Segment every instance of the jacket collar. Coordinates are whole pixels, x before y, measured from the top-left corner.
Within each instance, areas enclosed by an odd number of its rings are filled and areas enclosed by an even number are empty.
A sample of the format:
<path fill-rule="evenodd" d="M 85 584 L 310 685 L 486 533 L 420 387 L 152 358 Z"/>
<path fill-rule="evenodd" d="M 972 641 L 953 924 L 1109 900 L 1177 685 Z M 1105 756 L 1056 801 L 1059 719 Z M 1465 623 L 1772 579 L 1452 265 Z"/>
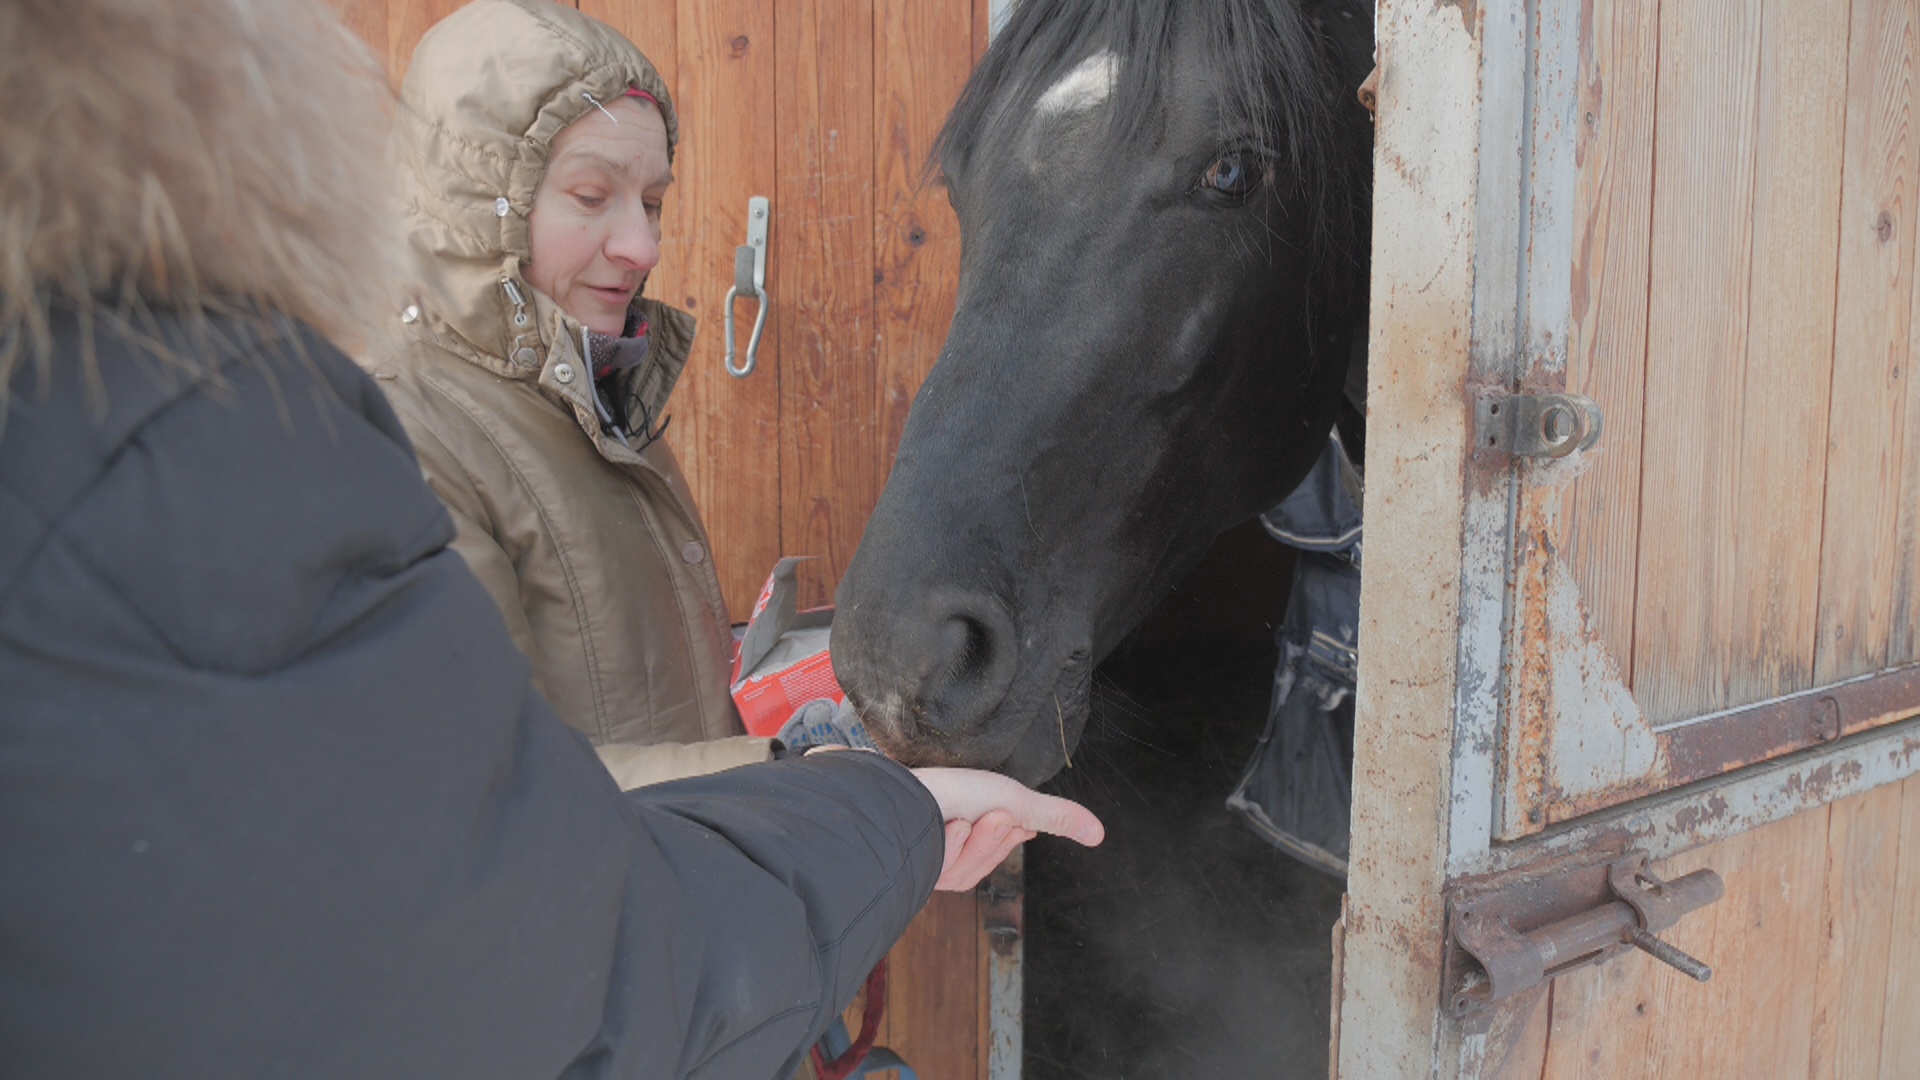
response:
<path fill-rule="evenodd" d="M 423 332 L 443 349 L 502 378 L 534 383 L 546 398 L 572 413 L 582 429 L 605 458 L 624 463 L 642 460 L 640 441 L 628 446 L 604 431 L 594 396 L 591 362 L 582 348 L 584 327 L 549 298 L 525 284 L 516 274 L 501 277 L 507 351 L 501 356 L 480 349 L 444 320 L 425 312 Z M 628 410 L 631 416 L 649 415 L 659 425 L 673 389 L 686 365 L 698 323 L 690 314 L 644 297 L 635 301 L 636 313 L 649 324 L 650 347 L 643 362 L 614 379 L 614 392 L 634 403 Z M 402 317 L 421 321 L 423 314 L 415 304 Z"/>

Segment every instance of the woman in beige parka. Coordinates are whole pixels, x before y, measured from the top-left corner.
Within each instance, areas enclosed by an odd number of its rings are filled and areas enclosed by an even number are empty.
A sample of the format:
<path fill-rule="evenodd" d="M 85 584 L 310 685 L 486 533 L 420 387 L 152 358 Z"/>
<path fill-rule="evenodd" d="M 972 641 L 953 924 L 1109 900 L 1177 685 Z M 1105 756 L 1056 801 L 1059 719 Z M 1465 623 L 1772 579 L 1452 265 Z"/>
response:
<path fill-rule="evenodd" d="M 455 516 L 458 550 L 490 592 L 560 719 L 587 735 L 624 788 L 769 759 L 770 740 L 746 738 L 728 692 L 731 636 L 705 530 L 673 453 L 659 437 L 669 394 L 687 359 L 694 319 L 638 294 L 659 256 L 659 207 L 670 182 L 677 123 L 667 87 L 644 54 L 610 27 L 546 0 L 476 0 L 436 25 L 419 43 L 404 82 L 397 138 L 406 229 L 416 285 L 385 342 L 366 361 L 407 427 L 429 483 Z"/>

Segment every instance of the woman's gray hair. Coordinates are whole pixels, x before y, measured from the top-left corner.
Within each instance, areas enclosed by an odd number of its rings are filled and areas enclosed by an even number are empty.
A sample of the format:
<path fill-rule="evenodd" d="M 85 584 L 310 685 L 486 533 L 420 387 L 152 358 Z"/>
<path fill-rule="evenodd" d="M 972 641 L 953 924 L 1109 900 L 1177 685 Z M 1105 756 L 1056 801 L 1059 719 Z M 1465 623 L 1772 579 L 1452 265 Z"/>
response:
<path fill-rule="evenodd" d="M 136 324 L 144 310 L 162 308 L 193 318 L 210 310 L 286 314 L 347 345 L 374 325 L 395 293 L 396 239 L 384 162 L 392 95 L 376 62 L 321 0 L 8 0 L 0 6 L 0 229 L 0 407 L 22 362 L 32 362 L 45 378 L 54 363 L 93 361 L 52 355 L 46 310 L 55 303 L 85 315 Z"/>

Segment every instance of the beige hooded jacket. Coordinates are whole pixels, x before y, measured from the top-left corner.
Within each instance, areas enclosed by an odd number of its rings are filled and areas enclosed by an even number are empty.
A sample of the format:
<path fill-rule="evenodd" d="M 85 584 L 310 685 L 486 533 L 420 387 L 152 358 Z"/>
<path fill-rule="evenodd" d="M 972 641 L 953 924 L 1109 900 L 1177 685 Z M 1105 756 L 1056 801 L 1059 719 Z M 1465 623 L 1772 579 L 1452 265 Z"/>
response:
<path fill-rule="evenodd" d="M 366 360 L 409 430 L 427 479 L 455 516 L 458 550 L 493 596 L 557 715 L 591 739 L 624 788 L 769 758 L 769 740 L 746 738 L 727 690 L 732 641 L 706 535 L 679 467 L 665 441 L 621 440 L 601 431 L 580 324 L 527 284 L 520 269 L 529 254 L 527 217 L 554 136 L 569 123 L 632 86 L 658 99 L 673 147 L 678 127 L 667 87 L 640 51 L 608 26 L 547 0 L 476 0 L 436 25 L 419 43 L 403 86 L 397 146 L 402 172 L 404 221 L 417 283 L 388 340 Z M 695 334 L 690 315 L 640 298 L 635 305 L 651 327 L 649 356 L 624 375 L 623 392 L 659 419 Z"/>

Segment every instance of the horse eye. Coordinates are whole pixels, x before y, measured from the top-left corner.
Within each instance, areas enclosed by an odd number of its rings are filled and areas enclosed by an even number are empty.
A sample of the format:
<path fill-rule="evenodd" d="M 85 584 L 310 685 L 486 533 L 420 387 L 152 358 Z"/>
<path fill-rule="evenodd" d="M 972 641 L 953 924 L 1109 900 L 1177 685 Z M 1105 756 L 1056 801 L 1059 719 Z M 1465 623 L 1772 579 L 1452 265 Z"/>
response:
<path fill-rule="evenodd" d="M 1264 172 L 1257 158 L 1248 152 L 1235 151 L 1224 154 L 1215 160 L 1202 175 L 1199 187 L 1237 198 L 1249 196 L 1257 187 Z"/>

